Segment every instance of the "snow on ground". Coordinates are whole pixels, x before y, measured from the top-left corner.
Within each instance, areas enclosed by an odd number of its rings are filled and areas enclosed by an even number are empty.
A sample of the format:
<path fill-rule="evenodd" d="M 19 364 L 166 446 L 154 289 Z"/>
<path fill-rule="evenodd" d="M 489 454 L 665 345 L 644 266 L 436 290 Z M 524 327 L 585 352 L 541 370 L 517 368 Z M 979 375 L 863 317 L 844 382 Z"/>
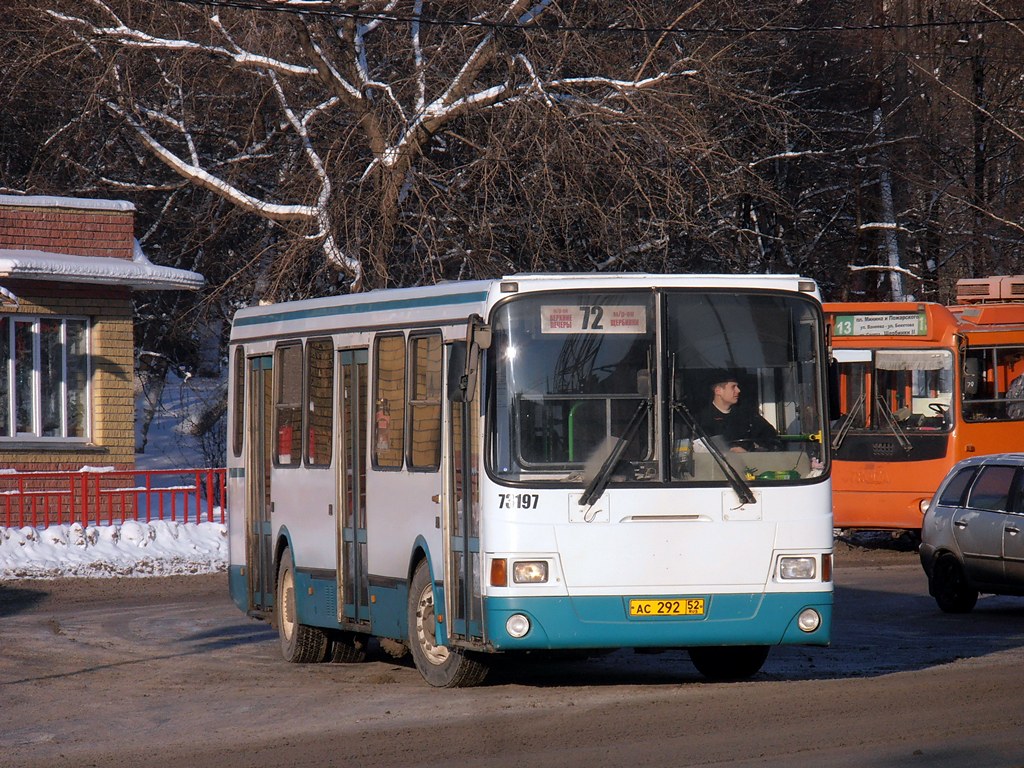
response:
<path fill-rule="evenodd" d="M 44 529 L 0 527 L 0 581 L 15 579 L 50 579 L 68 577 L 141 577 L 224 572 L 227 564 L 227 533 L 225 525 L 211 522 L 195 523 L 156 521 L 148 523 L 129 522 L 109 526 L 53 525 Z M 199 441 L 190 435 L 188 427 L 196 417 L 197 411 L 220 383 L 194 379 L 182 380 L 169 373 L 162 399 L 150 428 L 145 452 L 137 456 L 137 469 L 192 468 L 206 466 Z M 137 413 L 137 430 L 140 426 L 145 393 L 140 386 Z"/>

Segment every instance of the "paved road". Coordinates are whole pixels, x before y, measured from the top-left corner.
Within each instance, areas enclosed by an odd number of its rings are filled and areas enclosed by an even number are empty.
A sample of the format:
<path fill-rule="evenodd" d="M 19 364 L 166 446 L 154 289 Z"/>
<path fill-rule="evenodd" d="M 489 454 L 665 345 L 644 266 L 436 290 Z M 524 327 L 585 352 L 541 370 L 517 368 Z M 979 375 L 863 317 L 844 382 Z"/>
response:
<path fill-rule="evenodd" d="M 758 677 L 747 683 L 708 684 L 697 674 L 684 653 L 640 654 L 624 651 L 589 660 L 517 664 L 500 669 L 483 688 L 453 691 L 429 689 L 411 666 L 379 654 L 363 665 L 288 665 L 280 660 L 275 637 L 265 625 L 248 620 L 228 601 L 225 576 L 110 581 L 0 582 L 0 766 L 22 768 L 78 766 L 301 767 L 306 766 L 528 766 L 532 768 L 619 765 L 680 766 L 810 765 L 866 768 L 971 766 L 993 768 L 1024 766 L 1024 599 L 987 597 L 970 616 L 941 615 L 929 597 L 915 554 L 838 552 L 834 643 L 830 648 L 776 648 Z"/>

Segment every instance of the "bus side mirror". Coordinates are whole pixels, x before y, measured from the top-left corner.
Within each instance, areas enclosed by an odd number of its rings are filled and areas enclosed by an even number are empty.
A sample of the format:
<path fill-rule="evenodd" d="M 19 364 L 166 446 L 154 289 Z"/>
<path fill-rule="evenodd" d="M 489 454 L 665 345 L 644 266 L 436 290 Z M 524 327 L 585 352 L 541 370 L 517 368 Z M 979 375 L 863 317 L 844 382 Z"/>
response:
<path fill-rule="evenodd" d="M 490 348 L 492 337 L 492 331 L 477 314 L 469 317 L 466 342 L 457 341 L 452 343 L 449 359 L 448 378 L 448 397 L 451 402 L 466 402 L 471 400 L 475 391 L 482 350 Z"/>
<path fill-rule="evenodd" d="M 978 358 L 965 358 L 963 368 L 963 394 L 966 396 L 973 396 L 977 394 L 980 376 L 980 367 Z"/>
<path fill-rule="evenodd" d="M 465 390 L 463 386 L 463 381 L 466 374 L 466 341 L 459 341 L 451 342 L 448 362 L 447 391 L 448 399 L 452 402 L 461 402 L 465 400 Z"/>
<path fill-rule="evenodd" d="M 828 408 L 829 421 L 834 422 L 842 416 L 840 405 L 840 372 L 838 363 L 833 357 L 828 362 L 827 377 L 827 386 Z"/>

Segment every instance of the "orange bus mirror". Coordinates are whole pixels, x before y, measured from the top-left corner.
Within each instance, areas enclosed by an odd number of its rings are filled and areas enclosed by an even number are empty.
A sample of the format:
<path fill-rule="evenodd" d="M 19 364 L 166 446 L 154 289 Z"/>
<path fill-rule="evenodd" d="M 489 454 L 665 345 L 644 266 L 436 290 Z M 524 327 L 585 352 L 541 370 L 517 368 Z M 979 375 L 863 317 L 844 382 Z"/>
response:
<path fill-rule="evenodd" d="M 977 394 L 980 376 L 980 368 L 978 358 L 965 358 L 963 368 L 963 394 L 966 396 L 973 396 Z"/>

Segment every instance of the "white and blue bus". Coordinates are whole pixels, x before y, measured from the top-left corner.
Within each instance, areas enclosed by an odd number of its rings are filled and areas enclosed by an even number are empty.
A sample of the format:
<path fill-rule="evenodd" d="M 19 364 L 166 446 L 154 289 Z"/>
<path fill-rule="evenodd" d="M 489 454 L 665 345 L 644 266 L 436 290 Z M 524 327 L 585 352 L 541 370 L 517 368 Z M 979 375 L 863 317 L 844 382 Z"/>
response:
<path fill-rule="evenodd" d="M 429 684 L 450 687 L 479 683 L 495 655 L 542 649 L 686 649 L 699 672 L 713 679 L 740 679 L 757 673 L 774 644 L 828 644 L 832 603 L 832 528 L 825 378 L 827 356 L 820 300 L 815 282 L 796 276 L 740 276 L 523 274 L 500 279 L 381 291 L 248 308 L 236 313 L 230 339 L 228 486 L 231 595 L 240 610 L 278 626 L 283 657 L 292 662 L 360 661 L 371 636 L 394 653 L 409 653 Z M 740 385 L 742 405 L 766 420 L 779 437 L 767 450 L 740 451 L 702 427 L 700 417 L 723 370 Z"/>

